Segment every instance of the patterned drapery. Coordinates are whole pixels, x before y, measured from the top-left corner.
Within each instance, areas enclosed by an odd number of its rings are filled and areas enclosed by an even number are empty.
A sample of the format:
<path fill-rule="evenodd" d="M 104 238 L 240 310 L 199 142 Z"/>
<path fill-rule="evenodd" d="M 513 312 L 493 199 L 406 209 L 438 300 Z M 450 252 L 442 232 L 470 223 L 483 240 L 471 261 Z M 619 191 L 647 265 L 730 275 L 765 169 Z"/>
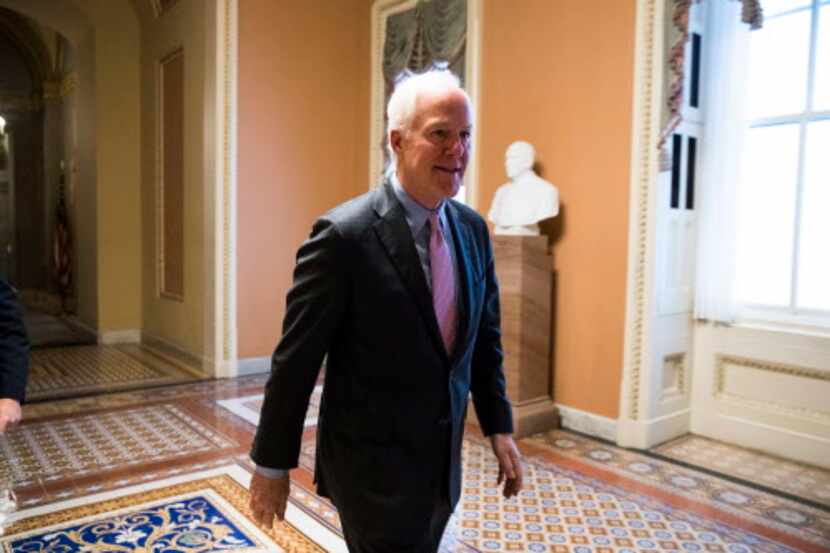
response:
<path fill-rule="evenodd" d="M 407 72 L 421 72 L 434 67 L 449 68 L 464 83 L 467 27 L 467 0 L 418 0 L 413 8 L 386 17 L 386 33 L 383 51 L 382 71 L 384 80 L 383 120 L 386 121 L 385 107 L 398 79 Z M 379 145 L 384 157 L 384 167 L 389 162 L 384 137 Z"/>
<path fill-rule="evenodd" d="M 420 72 L 436 65 L 447 66 L 462 78 L 466 38 L 466 19 L 467 11 L 466 0 L 419 0 L 412 9 L 390 16 L 386 23 L 386 38 L 384 46 L 383 73 L 387 86 L 387 90 L 391 90 L 400 74 L 406 70 Z"/>
<path fill-rule="evenodd" d="M 665 16 L 667 20 L 664 26 L 665 31 L 664 66 L 664 87 L 666 100 L 663 106 L 661 122 L 661 131 L 659 143 L 660 155 L 660 171 L 671 170 L 671 161 L 666 146 L 666 142 L 682 120 L 681 112 L 683 101 L 684 67 L 685 59 L 685 45 L 689 37 L 689 11 L 692 3 L 702 0 L 666 0 Z M 741 18 L 743 22 L 748 24 L 752 30 L 761 29 L 763 22 L 763 15 L 760 0 L 733 0 L 742 2 Z M 713 1 L 729 1 L 727 0 L 709 0 Z"/>

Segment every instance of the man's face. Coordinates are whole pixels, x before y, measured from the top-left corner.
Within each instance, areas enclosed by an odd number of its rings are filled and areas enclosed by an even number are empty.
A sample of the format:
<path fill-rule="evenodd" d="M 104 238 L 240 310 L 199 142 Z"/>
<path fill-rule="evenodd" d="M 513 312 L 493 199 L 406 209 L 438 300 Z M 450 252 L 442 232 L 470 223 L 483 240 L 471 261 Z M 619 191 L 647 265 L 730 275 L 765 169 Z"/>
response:
<path fill-rule="evenodd" d="M 442 200 L 456 196 L 469 160 L 472 119 L 471 111 L 465 96 L 458 90 L 446 92 L 420 95 L 416 104 L 416 109 L 408 129 L 391 131 L 390 140 L 398 159 L 397 174 L 402 185 L 409 195 L 426 207 L 434 209 Z"/>

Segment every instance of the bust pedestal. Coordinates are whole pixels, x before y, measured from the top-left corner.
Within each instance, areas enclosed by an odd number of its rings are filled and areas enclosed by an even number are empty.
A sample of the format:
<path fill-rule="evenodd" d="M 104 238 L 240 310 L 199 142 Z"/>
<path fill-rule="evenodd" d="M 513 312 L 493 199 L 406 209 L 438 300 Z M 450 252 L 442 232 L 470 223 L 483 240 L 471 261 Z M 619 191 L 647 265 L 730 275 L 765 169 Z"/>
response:
<path fill-rule="evenodd" d="M 493 242 L 496 273 L 500 289 L 502 341 L 505 357 L 504 362 L 508 395 L 513 403 L 514 435 L 518 438 L 559 427 L 559 415 L 552 398 L 551 344 L 553 293 L 553 273 L 552 254 L 548 253 L 548 238 L 543 236 L 495 235 Z"/>

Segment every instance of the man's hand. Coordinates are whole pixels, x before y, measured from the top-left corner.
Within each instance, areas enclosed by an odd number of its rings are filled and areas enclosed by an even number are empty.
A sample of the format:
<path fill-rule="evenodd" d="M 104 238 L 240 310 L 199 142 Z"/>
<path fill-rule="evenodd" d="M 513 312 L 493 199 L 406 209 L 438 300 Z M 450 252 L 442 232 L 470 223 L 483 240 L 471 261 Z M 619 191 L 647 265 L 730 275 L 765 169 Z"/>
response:
<path fill-rule="evenodd" d="M 5 398 L 1 398 L 0 401 L 0 434 L 4 433 L 9 425 L 18 423 L 22 417 L 22 413 L 20 404 L 17 400 Z"/>
<path fill-rule="evenodd" d="M 260 525 L 268 529 L 272 529 L 274 514 L 280 522 L 284 519 L 287 502 L 290 490 L 290 480 L 288 474 L 274 478 L 270 478 L 255 472 L 252 478 L 250 486 L 250 501 L 249 505 L 255 521 Z"/>
<path fill-rule="evenodd" d="M 497 458 L 499 463 L 499 471 L 497 483 L 500 485 L 504 479 L 503 497 L 509 498 L 518 494 L 522 487 L 523 474 L 520 455 L 511 434 L 493 434 L 490 438 L 493 451 Z"/>

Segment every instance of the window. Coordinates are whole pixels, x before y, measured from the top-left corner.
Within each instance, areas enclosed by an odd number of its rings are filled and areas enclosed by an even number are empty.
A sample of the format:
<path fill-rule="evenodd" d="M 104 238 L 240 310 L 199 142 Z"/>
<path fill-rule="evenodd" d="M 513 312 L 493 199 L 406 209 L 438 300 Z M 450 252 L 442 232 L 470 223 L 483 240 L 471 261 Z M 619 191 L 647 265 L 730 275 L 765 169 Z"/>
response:
<path fill-rule="evenodd" d="M 830 0 L 765 0 L 764 5 L 764 27 L 751 34 L 748 64 L 748 108 L 750 120 L 741 162 L 743 169 L 739 190 L 737 261 L 737 292 L 741 318 L 759 318 L 807 324 L 830 325 Z"/>

